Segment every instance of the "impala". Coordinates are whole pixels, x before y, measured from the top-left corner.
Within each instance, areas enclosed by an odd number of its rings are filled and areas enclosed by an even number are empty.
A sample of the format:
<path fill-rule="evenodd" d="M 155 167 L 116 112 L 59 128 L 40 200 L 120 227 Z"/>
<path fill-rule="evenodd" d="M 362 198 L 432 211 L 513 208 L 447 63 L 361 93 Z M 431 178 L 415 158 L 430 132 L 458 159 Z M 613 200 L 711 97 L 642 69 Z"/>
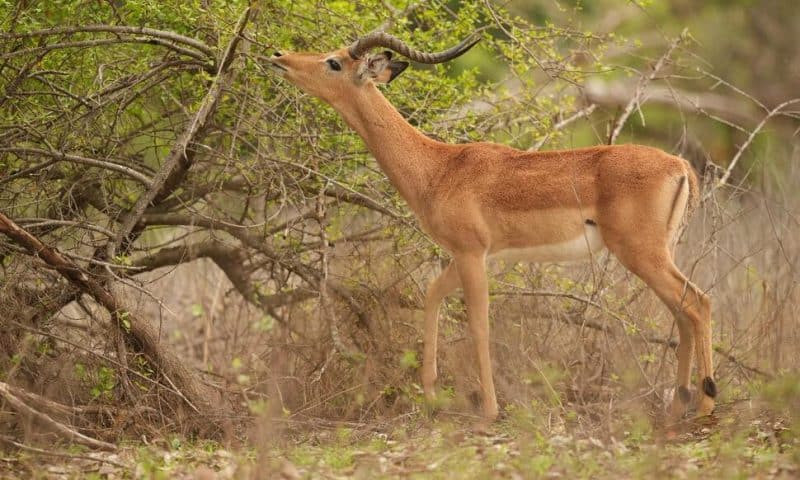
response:
<path fill-rule="evenodd" d="M 438 313 L 442 299 L 459 287 L 463 290 L 470 332 L 477 348 L 483 417 L 493 421 L 498 411 L 490 358 L 486 260 L 492 256 L 541 262 L 585 259 L 605 247 L 656 293 L 674 315 L 679 329 L 677 389 L 667 414 L 673 422 L 684 415 L 691 397 L 689 389 L 693 355 L 697 356 L 698 382 L 697 414 L 711 414 L 717 389 L 713 379 L 710 302 L 707 296 L 684 276 L 675 265 L 670 247 L 679 225 L 698 201 L 698 179 L 688 162 L 655 148 L 637 145 L 611 145 L 559 151 L 528 152 L 493 143 L 447 144 L 431 139 L 409 124 L 379 91 L 375 84 L 392 82 L 410 64 L 393 59 L 392 51 L 371 52 L 377 47 L 386 47 L 413 61 L 428 64 L 446 62 L 464 53 L 480 40 L 475 34 L 448 50 L 437 53 L 421 52 L 385 32 L 372 32 L 344 48 L 327 53 L 275 53 L 268 59 L 268 66 L 303 91 L 330 104 L 360 136 L 384 172 L 417 217 L 424 231 L 451 254 L 452 260 L 428 288 L 424 304 L 424 342 L 422 382 L 426 398 L 435 398 Z"/>

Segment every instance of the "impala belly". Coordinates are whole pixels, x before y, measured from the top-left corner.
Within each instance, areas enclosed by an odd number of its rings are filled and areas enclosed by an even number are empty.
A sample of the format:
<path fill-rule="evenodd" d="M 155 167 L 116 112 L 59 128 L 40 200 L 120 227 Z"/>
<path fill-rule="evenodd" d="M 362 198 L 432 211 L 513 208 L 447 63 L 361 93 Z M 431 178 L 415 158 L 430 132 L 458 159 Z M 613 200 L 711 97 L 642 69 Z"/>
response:
<path fill-rule="evenodd" d="M 583 234 L 566 241 L 519 248 L 507 248 L 490 253 L 489 258 L 493 260 L 500 259 L 508 261 L 518 261 L 523 260 L 537 262 L 553 262 L 576 261 L 587 259 L 604 248 L 605 246 L 599 231 L 596 226 L 588 225 L 584 228 Z"/>

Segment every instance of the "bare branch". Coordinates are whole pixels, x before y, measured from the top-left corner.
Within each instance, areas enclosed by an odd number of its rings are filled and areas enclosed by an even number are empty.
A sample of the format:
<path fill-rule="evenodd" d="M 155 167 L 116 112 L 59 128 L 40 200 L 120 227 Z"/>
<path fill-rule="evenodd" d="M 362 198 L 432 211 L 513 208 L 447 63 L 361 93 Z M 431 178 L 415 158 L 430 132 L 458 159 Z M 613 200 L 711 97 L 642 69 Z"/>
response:
<path fill-rule="evenodd" d="M 52 151 L 36 148 L 12 147 L 0 147 L 0 152 L 5 152 L 17 154 L 27 154 L 38 155 L 53 158 L 56 162 L 63 161 L 67 161 L 97 167 L 122 173 L 136 180 L 146 186 L 150 186 L 153 182 L 149 177 L 129 167 L 108 161 L 94 159 L 58 151 Z M 30 168 L 24 171 L 30 173 Z M 49 162 L 44 166 L 49 166 Z M 3 183 L 8 179 L 3 179 Z M 42 164 L 37 167 L 41 168 Z"/>
<path fill-rule="evenodd" d="M 203 56 L 187 49 L 175 46 L 167 42 L 160 41 L 156 39 L 143 38 L 117 39 L 98 39 L 68 42 L 64 42 L 26 49 L 21 49 L 0 55 L 0 60 L 5 60 L 21 56 L 33 54 L 46 54 L 55 50 L 73 48 L 90 48 L 116 44 L 133 43 L 155 44 L 166 47 L 178 53 L 186 55 L 199 60 L 206 60 Z"/>
<path fill-rule="evenodd" d="M 711 92 L 697 92 L 679 89 L 674 87 L 667 88 L 651 84 L 642 90 L 642 95 L 648 103 L 652 103 L 669 106 L 684 111 L 711 116 L 718 116 L 727 124 L 743 124 L 757 118 L 755 110 L 728 96 Z M 584 85 L 584 91 L 589 101 L 603 106 L 614 107 L 630 104 L 635 94 L 635 87 L 630 83 L 625 82 L 607 83 L 597 79 L 592 79 Z"/>
<path fill-rule="evenodd" d="M 77 33 L 100 32 L 122 34 L 127 34 L 144 35 L 182 44 L 192 47 L 204 53 L 209 59 L 215 59 L 215 53 L 213 49 L 204 43 L 196 39 L 178 34 L 174 32 L 154 29 L 146 27 L 114 25 L 84 25 L 86 26 L 58 27 L 28 32 L 22 32 L 0 33 L 0 39 L 26 38 L 37 37 L 63 35 L 68 35 Z"/>
<path fill-rule="evenodd" d="M 50 416 L 35 409 L 16 397 L 11 391 L 10 386 L 4 382 L 0 382 L 0 395 L 16 410 L 37 420 L 42 422 L 52 429 L 61 436 L 71 441 L 94 448 L 102 450 L 114 451 L 118 448 L 115 445 L 91 438 L 56 421 Z"/>
<path fill-rule="evenodd" d="M 262 309 L 269 309 L 315 297 L 316 293 L 309 290 L 300 289 L 268 295 L 256 289 L 243 270 L 243 258 L 246 254 L 241 248 L 229 247 L 207 243 L 165 248 L 132 263 L 140 272 L 152 270 L 158 268 L 186 263 L 201 258 L 209 258 L 219 266 L 242 296 L 252 302 L 256 296 L 255 303 Z"/>
<path fill-rule="evenodd" d="M 61 220 L 45 218 L 18 218 L 17 222 L 24 225 L 28 229 L 40 227 L 61 226 L 68 226 L 86 229 L 100 233 L 109 237 L 109 238 L 113 237 L 113 232 L 103 227 L 82 221 Z"/>
<path fill-rule="evenodd" d="M 780 113 L 785 108 L 789 106 L 800 102 L 800 98 L 796 98 L 782 103 L 777 106 L 768 112 L 761 121 L 750 133 L 747 139 L 739 148 L 729 163 L 724 173 L 716 183 L 713 188 L 709 189 L 703 197 L 703 201 L 707 199 L 713 194 L 715 190 L 725 185 L 729 179 L 740 158 L 747 149 L 757 135 L 763 128 L 769 120 Z"/>
<path fill-rule="evenodd" d="M 649 74 L 641 76 L 637 84 L 634 95 L 630 100 L 619 117 L 615 122 L 608 140 L 608 144 L 614 144 L 621 131 L 634 109 L 640 107 L 641 97 L 649 82 L 653 80 L 662 69 L 674 51 L 688 36 L 688 29 L 684 29 L 680 36 L 674 39 L 665 53 L 659 59 L 653 67 Z"/>
<path fill-rule="evenodd" d="M 106 458 L 100 457 L 95 457 L 87 455 L 77 455 L 58 452 L 50 450 L 46 450 L 26 445 L 16 441 L 11 437 L 3 435 L 0 435 L 0 440 L 6 443 L 22 450 L 37 454 L 72 459 L 87 460 L 100 463 L 106 463 L 127 470 L 131 468 L 130 466 L 122 464 Z"/>

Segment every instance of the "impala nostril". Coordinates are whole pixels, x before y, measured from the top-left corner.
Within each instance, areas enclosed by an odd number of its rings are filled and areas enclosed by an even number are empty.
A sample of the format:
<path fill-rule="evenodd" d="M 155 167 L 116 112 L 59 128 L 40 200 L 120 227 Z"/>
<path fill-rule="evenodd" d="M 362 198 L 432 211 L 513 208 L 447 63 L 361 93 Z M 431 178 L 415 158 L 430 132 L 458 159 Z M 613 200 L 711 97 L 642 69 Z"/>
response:
<path fill-rule="evenodd" d="M 272 55 L 274 57 L 281 57 L 282 55 L 279 51 L 275 51 Z"/>

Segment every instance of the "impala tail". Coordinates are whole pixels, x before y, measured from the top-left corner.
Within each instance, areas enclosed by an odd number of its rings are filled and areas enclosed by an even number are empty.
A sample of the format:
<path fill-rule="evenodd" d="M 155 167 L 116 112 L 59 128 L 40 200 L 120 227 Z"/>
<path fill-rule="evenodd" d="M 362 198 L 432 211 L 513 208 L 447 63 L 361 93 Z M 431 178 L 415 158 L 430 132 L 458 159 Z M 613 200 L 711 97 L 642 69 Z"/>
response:
<path fill-rule="evenodd" d="M 685 161 L 687 168 L 686 173 L 678 178 L 678 183 L 672 205 L 669 219 L 667 225 L 670 237 L 674 236 L 682 222 L 687 223 L 690 217 L 699 204 L 699 192 L 698 179 L 692 167 Z"/>

